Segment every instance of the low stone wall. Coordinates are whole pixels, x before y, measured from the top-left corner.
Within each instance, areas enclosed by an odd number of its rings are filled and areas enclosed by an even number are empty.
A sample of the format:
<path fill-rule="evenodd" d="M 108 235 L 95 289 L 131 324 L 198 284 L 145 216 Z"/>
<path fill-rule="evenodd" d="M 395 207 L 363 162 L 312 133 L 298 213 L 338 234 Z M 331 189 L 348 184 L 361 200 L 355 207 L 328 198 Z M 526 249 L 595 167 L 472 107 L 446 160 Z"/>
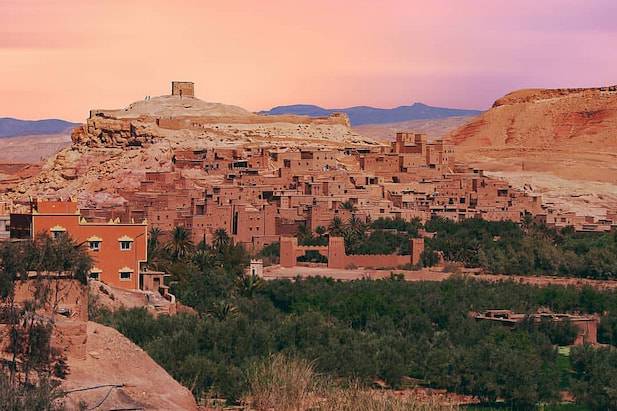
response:
<path fill-rule="evenodd" d="M 343 269 L 351 266 L 379 268 L 388 267 L 397 267 L 403 265 L 410 264 L 414 265 L 419 263 L 421 254 L 424 249 L 424 240 L 421 238 L 414 238 L 410 239 L 410 243 L 411 255 L 400 255 L 396 254 L 382 255 L 346 255 L 345 248 L 344 239 L 340 237 L 330 237 L 328 246 L 300 246 L 296 237 L 280 236 L 280 265 L 283 267 L 293 267 L 297 265 L 297 257 L 303 255 L 308 251 L 315 251 L 328 258 L 328 268 Z"/>
<path fill-rule="evenodd" d="M 392 254 L 390 255 L 347 255 L 345 259 L 345 267 L 331 267 L 334 268 L 345 268 L 351 266 L 376 268 L 395 267 L 411 263 L 411 255 L 396 255 Z"/>

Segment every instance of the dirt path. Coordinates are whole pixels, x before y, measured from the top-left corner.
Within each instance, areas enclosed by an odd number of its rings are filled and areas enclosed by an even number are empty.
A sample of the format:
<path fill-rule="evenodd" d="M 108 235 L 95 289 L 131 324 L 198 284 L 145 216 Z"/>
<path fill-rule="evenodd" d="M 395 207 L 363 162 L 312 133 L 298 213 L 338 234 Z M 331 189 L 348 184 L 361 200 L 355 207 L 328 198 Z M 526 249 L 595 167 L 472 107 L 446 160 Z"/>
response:
<path fill-rule="evenodd" d="M 278 266 L 273 266 L 264 268 L 264 278 L 268 280 L 316 277 L 326 277 L 344 281 L 363 279 L 380 279 L 389 278 L 392 273 L 403 274 L 406 281 L 443 281 L 456 274 L 444 272 L 442 268 L 432 268 L 415 271 L 397 270 L 383 270 L 357 269 L 353 270 L 339 269 L 332 269 L 324 267 L 303 267 L 285 268 Z M 476 270 L 466 270 L 458 274 L 473 279 L 496 282 L 503 281 L 513 281 L 521 283 L 542 286 L 551 285 L 574 286 L 580 287 L 589 286 L 598 289 L 617 289 L 617 280 L 596 280 L 561 277 L 486 274 Z"/>

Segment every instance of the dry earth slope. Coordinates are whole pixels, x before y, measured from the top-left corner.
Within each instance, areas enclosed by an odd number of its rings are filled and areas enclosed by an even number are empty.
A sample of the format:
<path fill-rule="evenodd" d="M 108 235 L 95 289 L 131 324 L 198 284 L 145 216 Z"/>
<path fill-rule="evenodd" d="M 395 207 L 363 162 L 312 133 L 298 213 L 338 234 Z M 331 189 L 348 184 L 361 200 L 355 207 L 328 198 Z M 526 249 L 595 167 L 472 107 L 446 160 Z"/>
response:
<path fill-rule="evenodd" d="M 86 359 L 68 358 L 69 374 L 61 387 L 69 392 L 65 404 L 69 410 L 78 409 L 80 401 L 84 401 L 92 409 L 110 410 L 115 409 L 172 410 L 198 410 L 197 405 L 191 392 L 176 381 L 161 367 L 157 364 L 140 348 L 134 344 L 116 330 L 93 322 L 89 322 Z M 83 390 L 81 389 L 99 387 L 93 389 Z"/>
<path fill-rule="evenodd" d="M 507 179 L 514 185 L 522 187 L 526 186 L 536 192 L 541 193 L 546 201 L 552 202 L 559 208 L 586 214 L 602 215 L 607 209 L 615 209 L 617 205 L 617 109 L 617 86 L 596 88 L 562 89 L 528 89 L 513 92 L 497 100 L 492 108 L 453 132 L 449 136 L 457 146 L 457 158 Z"/>

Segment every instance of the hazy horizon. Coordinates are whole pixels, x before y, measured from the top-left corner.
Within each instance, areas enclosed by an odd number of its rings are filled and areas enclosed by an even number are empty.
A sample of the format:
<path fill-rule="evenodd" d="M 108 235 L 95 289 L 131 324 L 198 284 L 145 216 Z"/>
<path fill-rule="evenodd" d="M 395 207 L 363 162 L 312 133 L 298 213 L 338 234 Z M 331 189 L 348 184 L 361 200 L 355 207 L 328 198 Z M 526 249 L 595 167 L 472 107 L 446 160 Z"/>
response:
<path fill-rule="evenodd" d="M 66 0 L 4 0 L 0 5 L 0 116 L 28 119 L 55 118 L 82 122 L 91 108 L 119 108 L 144 97 L 168 94 L 171 80 L 188 80 L 196 82 L 196 96 L 205 100 L 237 105 L 256 111 L 287 104 L 313 104 L 328 108 L 364 105 L 388 108 L 420 102 L 433 106 L 485 110 L 499 97 L 515 89 L 535 87 L 580 87 L 616 84 L 617 54 L 609 52 L 617 41 L 616 2 L 605 0 L 590 2 L 580 0 L 508 1 L 471 0 L 463 2 L 436 1 L 429 4 L 418 1 L 389 0 L 382 2 L 361 1 L 229 2 L 212 7 L 195 0 L 166 1 L 160 0 L 122 2 L 118 0 L 74 2 Z"/>

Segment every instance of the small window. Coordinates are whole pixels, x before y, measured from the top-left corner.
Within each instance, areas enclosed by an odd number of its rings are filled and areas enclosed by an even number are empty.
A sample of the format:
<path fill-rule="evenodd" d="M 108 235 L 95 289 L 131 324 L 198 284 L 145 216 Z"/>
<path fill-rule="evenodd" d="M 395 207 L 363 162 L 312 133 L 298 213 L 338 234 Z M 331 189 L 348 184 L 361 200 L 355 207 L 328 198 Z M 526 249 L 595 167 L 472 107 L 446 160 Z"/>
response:
<path fill-rule="evenodd" d="M 99 281 L 100 279 L 100 272 L 91 272 L 90 271 L 89 276 L 90 279 Z"/>
<path fill-rule="evenodd" d="M 52 237 L 57 239 L 58 238 L 64 233 L 66 232 L 66 229 L 64 227 L 57 225 L 52 227 L 51 226 L 50 230 Z"/>
<path fill-rule="evenodd" d="M 120 280 L 130 280 L 132 275 L 132 272 L 128 271 L 120 271 Z"/>
<path fill-rule="evenodd" d="M 65 232 L 62 231 L 52 231 L 52 234 L 53 238 L 57 239 L 58 238 Z"/>
<path fill-rule="evenodd" d="M 122 251 L 126 251 L 131 250 L 132 246 L 132 241 L 120 241 L 120 248 Z"/>
<path fill-rule="evenodd" d="M 89 245 L 90 250 L 95 251 L 99 251 L 100 249 L 101 242 L 99 241 L 91 241 L 90 240 Z"/>

